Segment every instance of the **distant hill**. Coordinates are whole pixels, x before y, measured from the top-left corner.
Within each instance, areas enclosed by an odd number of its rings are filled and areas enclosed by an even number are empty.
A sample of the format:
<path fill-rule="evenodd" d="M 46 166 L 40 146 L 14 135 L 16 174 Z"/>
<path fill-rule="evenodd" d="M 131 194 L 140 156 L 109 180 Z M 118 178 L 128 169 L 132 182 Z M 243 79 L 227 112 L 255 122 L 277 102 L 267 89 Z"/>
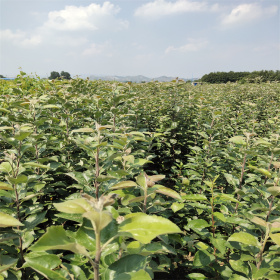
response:
<path fill-rule="evenodd" d="M 137 83 L 154 81 L 165 82 L 169 82 L 176 79 L 176 77 L 172 77 L 162 76 L 154 78 L 149 78 L 145 76 L 141 75 L 133 76 L 96 76 L 93 75 L 89 76 L 90 81 L 91 80 L 97 80 L 112 81 L 127 82 L 129 81 Z M 191 80 L 179 77 L 179 79 L 186 81 Z"/>

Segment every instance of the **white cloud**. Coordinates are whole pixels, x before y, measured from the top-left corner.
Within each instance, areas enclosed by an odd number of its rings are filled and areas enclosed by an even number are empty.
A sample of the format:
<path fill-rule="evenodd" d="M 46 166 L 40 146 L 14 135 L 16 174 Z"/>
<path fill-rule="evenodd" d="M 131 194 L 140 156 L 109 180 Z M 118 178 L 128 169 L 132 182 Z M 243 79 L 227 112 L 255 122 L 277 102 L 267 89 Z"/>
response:
<path fill-rule="evenodd" d="M 100 44 L 93 43 L 81 53 L 83 54 L 81 55 L 88 56 L 93 56 L 97 55 L 104 54 L 107 56 L 112 56 L 111 47 L 111 46 L 108 42 L 104 42 L 106 43 Z"/>
<path fill-rule="evenodd" d="M 88 6 L 67 6 L 62 10 L 49 12 L 47 22 L 43 25 L 48 29 L 64 31 L 90 30 L 96 30 L 108 25 L 115 26 L 119 28 L 127 27 L 128 22 L 123 20 L 119 20 L 114 17 L 120 10 L 120 8 L 111 3 L 106 1 L 102 6 L 98 4 L 93 3 Z"/>
<path fill-rule="evenodd" d="M 206 10 L 207 6 L 205 2 L 192 1 L 186 0 L 178 0 L 174 2 L 170 2 L 163 0 L 156 0 L 143 5 L 137 9 L 136 10 L 134 14 L 135 16 L 148 17 L 154 17 L 152 18 L 163 16 L 182 13 L 189 12 L 203 11 Z"/>
<path fill-rule="evenodd" d="M 239 25 L 244 23 L 253 21 L 264 17 L 271 16 L 277 13 L 278 9 L 279 8 L 275 5 L 265 8 L 256 3 L 252 3 L 250 4 L 243 4 L 239 5 L 233 9 L 232 10 L 229 14 L 224 17 L 222 21 L 222 24 L 228 26 Z"/>
<path fill-rule="evenodd" d="M 168 47 L 165 51 L 166 55 L 167 54 L 171 52 L 194 52 L 204 48 L 208 43 L 208 41 L 204 39 L 199 39 L 189 38 L 188 41 L 190 41 L 186 44 L 182 46 L 177 47 L 171 46 Z"/>
<path fill-rule="evenodd" d="M 42 41 L 42 37 L 41 36 L 36 34 L 34 35 L 29 35 L 25 32 L 18 30 L 14 32 L 9 29 L 4 29 L 6 30 L 0 30 L 0 35 L 1 41 L 6 41 L 14 43 L 12 44 L 20 45 L 25 47 L 34 46 L 40 45 Z"/>

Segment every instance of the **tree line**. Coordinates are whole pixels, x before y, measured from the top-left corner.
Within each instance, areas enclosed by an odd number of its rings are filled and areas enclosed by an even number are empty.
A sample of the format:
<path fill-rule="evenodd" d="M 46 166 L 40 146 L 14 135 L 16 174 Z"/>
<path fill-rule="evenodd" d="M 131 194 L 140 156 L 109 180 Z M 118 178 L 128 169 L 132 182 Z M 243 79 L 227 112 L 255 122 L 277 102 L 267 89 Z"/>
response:
<path fill-rule="evenodd" d="M 61 73 L 60 73 L 56 71 L 52 71 L 49 77 L 49 79 L 63 79 L 70 80 L 71 78 L 71 76 L 69 72 L 61 71 Z"/>
<path fill-rule="evenodd" d="M 280 70 L 272 71 L 274 70 L 261 70 L 263 71 L 243 72 L 232 72 L 234 71 L 226 72 L 212 72 L 208 74 L 205 74 L 200 80 L 200 81 L 210 83 L 219 83 L 236 82 L 240 81 L 241 82 L 248 82 L 252 83 L 261 82 L 266 82 L 279 81 L 280 83 Z"/>

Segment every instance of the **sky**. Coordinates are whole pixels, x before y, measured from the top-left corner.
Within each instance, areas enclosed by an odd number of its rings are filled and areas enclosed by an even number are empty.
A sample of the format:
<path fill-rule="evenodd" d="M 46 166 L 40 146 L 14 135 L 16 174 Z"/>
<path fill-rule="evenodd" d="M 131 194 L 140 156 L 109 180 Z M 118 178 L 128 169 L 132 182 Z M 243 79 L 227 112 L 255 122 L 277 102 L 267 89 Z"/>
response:
<path fill-rule="evenodd" d="M 68 0 L 0 0 L 0 74 L 9 77 L 14 77 L 22 71 L 45 77 L 49 76 L 51 71 L 67 71 L 73 77 L 77 75 L 85 76 L 94 75 L 117 75 L 122 76 L 142 75 L 152 78 L 162 76 L 168 76 L 186 78 L 198 78 L 209 72 L 226 71 L 280 70 L 280 0 L 139 0 L 112 0 L 108 1 Z"/>

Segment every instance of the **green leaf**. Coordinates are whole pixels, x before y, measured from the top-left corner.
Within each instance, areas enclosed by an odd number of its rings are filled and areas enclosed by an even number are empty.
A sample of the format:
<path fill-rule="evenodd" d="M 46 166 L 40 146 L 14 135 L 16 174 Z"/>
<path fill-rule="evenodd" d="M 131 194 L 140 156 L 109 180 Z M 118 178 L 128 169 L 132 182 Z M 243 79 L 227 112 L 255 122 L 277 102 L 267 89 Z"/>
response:
<path fill-rule="evenodd" d="M 0 182 L 0 189 L 5 190 L 13 190 L 13 187 L 9 184 L 2 182 Z"/>
<path fill-rule="evenodd" d="M 209 253 L 208 251 L 204 250 L 201 250 L 197 251 L 194 257 L 193 265 L 197 267 L 204 267 L 209 265 L 215 259 L 214 255 Z"/>
<path fill-rule="evenodd" d="M 167 176 L 164 175 L 150 175 L 152 176 L 148 176 L 148 179 L 151 181 L 156 182 L 162 180 Z"/>
<path fill-rule="evenodd" d="M 17 263 L 18 259 L 15 259 L 10 257 L 6 255 L 1 255 L 0 258 L 0 273 L 7 270 L 13 266 Z"/>
<path fill-rule="evenodd" d="M 260 218 L 256 216 L 255 216 L 251 219 L 250 220 L 254 223 L 260 225 L 264 227 L 268 226 L 267 225 L 267 222 Z"/>
<path fill-rule="evenodd" d="M 271 273 L 265 276 L 266 279 L 271 280 L 280 280 L 280 273 L 274 272 Z"/>
<path fill-rule="evenodd" d="M 136 177 L 136 181 L 138 184 L 142 189 L 146 189 L 147 187 L 147 178 L 143 172 L 142 174 L 141 174 Z"/>
<path fill-rule="evenodd" d="M 94 228 L 96 232 L 99 232 L 104 228 L 112 221 L 112 216 L 110 212 L 104 211 L 96 212 L 98 211 L 90 210 L 92 211 L 85 212 L 83 215 L 83 217 L 87 218 L 91 221 Z"/>
<path fill-rule="evenodd" d="M 50 280 L 67 280 L 67 278 L 63 277 L 59 272 L 52 270 L 58 267 L 61 263 L 61 261 L 58 256 L 54 255 L 42 255 L 44 256 L 30 257 L 25 257 L 25 261 L 26 261 L 23 267 L 30 267 L 42 275 L 46 278 Z"/>
<path fill-rule="evenodd" d="M 274 234 L 270 233 L 269 235 L 273 242 L 279 246 L 280 246 L 280 233 L 276 233 Z"/>
<path fill-rule="evenodd" d="M 105 280 L 114 280 L 118 279 L 119 280 L 125 280 L 127 276 L 123 274 L 134 272 L 136 272 L 141 270 L 145 267 L 147 262 L 147 258 L 143 256 L 134 254 L 130 255 L 128 255 L 118 260 L 109 266 L 107 271 L 106 272 Z M 139 279 L 137 278 L 133 278 L 133 279 L 137 280 Z M 119 277 L 123 277 L 124 278 L 119 278 Z M 132 278 L 128 278 L 126 279 L 131 279 Z"/>
<path fill-rule="evenodd" d="M 44 169 L 48 169 L 51 167 L 41 164 L 40 164 L 33 162 L 26 162 L 28 163 L 24 163 L 23 166 L 27 167 L 40 168 Z"/>
<path fill-rule="evenodd" d="M 0 108 L 0 112 L 10 113 L 10 111 L 4 108 Z"/>
<path fill-rule="evenodd" d="M 84 246 L 82 246 L 79 244 L 73 239 L 67 236 L 65 231 L 62 226 L 52 226 L 48 228 L 47 227 L 47 232 L 32 246 L 29 249 L 35 252 L 38 252 L 52 250 L 68 250 L 78 254 L 83 254 L 81 255 L 89 256 L 89 255 Z"/>
<path fill-rule="evenodd" d="M 236 188 L 239 184 L 239 182 L 238 178 L 234 177 L 232 174 L 224 173 L 224 175 L 226 179 L 229 184 L 235 186 Z"/>
<path fill-rule="evenodd" d="M 270 178 L 271 177 L 271 173 L 267 170 L 263 168 L 258 168 L 251 165 L 247 166 L 251 169 L 255 170 L 260 173 L 261 173 L 266 176 Z"/>
<path fill-rule="evenodd" d="M 80 128 L 78 129 L 72 130 L 72 133 L 87 132 L 92 133 L 95 131 L 91 128 Z"/>
<path fill-rule="evenodd" d="M 29 136 L 32 132 L 28 131 L 20 131 L 14 135 L 14 138 L 18 140 L 18 141 L 22 141 Z"/>
<path fill-rule="evenodd" d="M 249 272 L 249 268 L 247 264 L 241 260 L 230 260 L 229 262 L 233 270 L 243 273 L 248 276 Z"/>
<path fill-rule="evenodd" d="M 166 218 L 160 217 L 153 215 L 148 215 L 144 213 L 133 213 L 125 216 L 124 222 L 120 224 L 119 232 L 126 232 L 130 234 L 133 238 L 145 244 L 149 243 L 153 239 L 159 235 L 171 233 L 182 233 L 178 226 L 173 223 Z"/>
<path fill-rule="evenodd" d="M 12 184 L 17 184 L 26 183 L 28 181 L 28 177 L 25 175 L 21 174 L 16 177 L 17 178 L 11 177 L 7 177 L 7 180 Z"/>
<path fill-rule="evenodd" d="M 5 126 L 1 126 L 3 127 L 0 127 L 0 131 L 7 130 L 14 130 L 14 127 Z"/>
<path fill-rule="evenodd" d="M 132 187 L 137 186 L 136 182 L 132 181 L 124 181 L 120 182 L 112 186 L 110 189 L 114 189 L 112 190 L 119 189 L 128 188 Z"/>
<path fill-rule="evenodd" d="M 114 277 L 113 280 L 152 280 L 148 272 L 147 272 L 143 269 L 140 270 L 135 272 L 129 272 L 120 274 Z"/>
<path fill-rule="evenodd" d="M 188 224 L 186 228 L 187 229 L 191 229 L 200 231 L 205 228 L 210 226 L 209 223 L 202 219 L 193 219 L 195 220 L 191 220 Z"/>
<path fill-rule="evenodd" d="M 274 186 L 275 187 L 271 187 L 267 188 L 267 191 L 270 193 L 272 194 L 270 195 L 277 196 L 280 194 L 280 187 Z"/>
<path fill-rule="evenodd" d="M 200 273 L 190 273 L 192 274 L 188 274 L 188 277 L 193 280 L 203 280 L 207 278 L 207 277 Z"/>
<path fill-rule="evenodd" d="M 198 194 L 188 194 L 190 195 L 186 195 L 182 196 L 182 199 L 187 200 L 202 201 L 208 200 L 206 199 L 208 198 L 204 195 Z"/>
<path fill-rule="evenodd" d="M 53 204 L 56 209 L 61 212 L 72 214 L 79 213 L 84 213 L 92 210 L 92 206 L 90 204 L 86 199 L 82 198 L 77 198 L 79 199 L 70 200 L 60 203 L 55 203 Z"/>
<path fill-rule="evenodd" d="M 182 184 L 188 186 L 190 185 L 190 180 L 187 178 L 182 178 Z"/>
<path fill-rule="evenodd" d="M 0 212 L 0 228 L 3 227 L 10 227 L 19 226 L 23 226 L 23 224 L 19 221 L 13 217 L 5 213 Z"/>
<path fill-rule="evenodd" d="M 45 216 L 47 212 L 48 211 L 46 211 L 39 213 L 35 213 L 29 216 L 25 219 L 24 224 L 27 229 L 31 229 L 36 228 L 34 227 L 41 223 L 45 220 Z"/>
<path fill-rule="evenodd" d="M 254 144 L 257 145 L 271 146 L 272 144 L 269 142 L 263 139 L 259 139 L 255 141 Z"/>
<path fill-rule="evenodd" d="M 165 187 L 161 185 L 155 185 L 152 187 L 156 188 L 155 192 L 158 193 L 171 197 L 175 199 L 181 199 L 181 196 L 175 191 L 169 188 Z"/>
<path fill-rule="evenodd" d="M 218 194 L 215 198 L 215 199 L 219 199 L 225 201 L 229 201 L 237 203 L 240 203 L 238 200 L 233 197 L 233 195 L 222 193 L 220 194 Z"/>
<path fill-rule="evenodd" d="M 235 136 L 231 138 L 230 137 L 229 142 L 231 142 L 235 144 L 242 145 L 246 145 L 246 138 L 242 136 Z"/>
<path fill-rule="evenodd" d="M 8 162 L 2 162 L 0 165 L 0 172 L 9 173 L 12 171 L 12 168 L 10 163 Z"/>
<path fill-rule="evenodd" d="M 182 203 L 174 202 L 171 206 L 171 208 L 173 211 L 175 213 L 183 208 L 184 208 L 184 204 Z"/>
<path fill-rule="evenodd" d="M 45 105 L 41 108 L 46 109 L 59 109 L 61 108 L 56 105 L 50 104 L 46 104 L 48 105 Z"/>
<path fill-rule="evenodd" d="M 153 162 L 145 159 L 137 158 L 136 160 L 135 158 L 134 164 L 137 165 L 143 166 L 144 165 L 148 163 L 152 163 Z"/>
<path fill-rule="evenodd" d="M 258 246 L 258 242 L 256 237 L 248 233 L 244 232 L 239 232 L 232 234 L 228 239 L 228 241 L 234 241 L 242 243 L 247 245 Z"/>

